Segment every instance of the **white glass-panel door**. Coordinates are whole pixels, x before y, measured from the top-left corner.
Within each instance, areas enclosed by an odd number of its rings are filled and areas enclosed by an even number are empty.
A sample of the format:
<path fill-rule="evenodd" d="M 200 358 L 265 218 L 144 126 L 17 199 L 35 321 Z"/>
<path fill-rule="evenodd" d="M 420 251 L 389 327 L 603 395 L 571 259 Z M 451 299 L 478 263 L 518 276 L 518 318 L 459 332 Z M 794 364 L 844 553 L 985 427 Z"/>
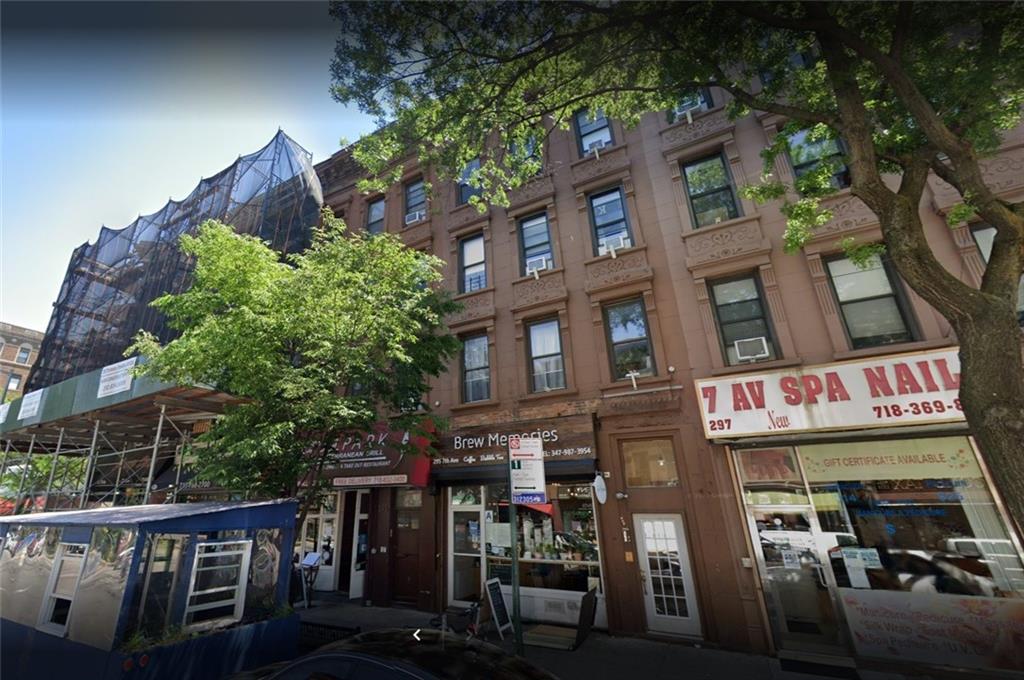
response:
<path fill-rule="evenodd" d="M 448 601 L 453 604 L 466 604 L 481 598 L 484 577 L 483 540 L 482 534 L 484 510 L 483 488 L 475 485 L 449 488 L 449 542 L 451 558 L 449 562 L 448 583 Z"/>
<path fill-rule="evenodd" d="M 368 566 L 369 548 L 369 490 L 358 490 L 353 515 L 352 554 L 349 593 L 349 599 L 363 598 L 364 591 L 366 570 Z"/>
<path fill-rule="evenodd" d="M 647 626 L 649 632 L 697 637 L 701 635 L 701 627 L 691 565 L 681 516 L 672 514 L 634 514 L 637 556 L 644 592 Z"/>

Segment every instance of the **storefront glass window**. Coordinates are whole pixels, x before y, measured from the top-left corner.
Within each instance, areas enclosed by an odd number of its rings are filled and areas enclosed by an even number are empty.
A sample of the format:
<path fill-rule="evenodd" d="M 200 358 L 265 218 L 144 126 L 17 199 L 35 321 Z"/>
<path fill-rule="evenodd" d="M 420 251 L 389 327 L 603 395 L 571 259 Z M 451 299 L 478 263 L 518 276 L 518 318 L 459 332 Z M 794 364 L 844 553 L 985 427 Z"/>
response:
<path fill-rule="evenodd" d="M 677 487 L 679 482 L 672 439 L 653 439 L 651 440 L 625 441 L 621 443 L 626 475 L 626 484 L 630 487 Z"/>
<path fill-rule="evenodd" d="M 835 538 L 829 556 L 839 587 L 1004 597 L 1024 597 L 1024 567 L 1006 530 L 966 438 L 939 438 L 867 444 L 819 444 L 799 448 L 822 531 Z M 862 550 L 857 556 L 849 548 Z"/>
<path fill-rule="evenodd" d="M 1021 623 L 1024 619 L 1024 567 L 1019 544 L 1011 538 L 967 437 L 938 437 L 925 439 L 818 444 L 787 448 L 738 450 L 735 457 L 759 557 L 774 633 L 783 647 L 803 650 L 842 649 L 839 620 L 849 627 L 854 650 L 861 655 L 970 668 L 1024 669 Z"/>
<path fill-rule="evenodd" d="M 753 505 L 798 505 L 807 503 L 807 496 L 793 449 L 788 447 L 742 450 L 737 452 L 737 461 L 740 478 L 743 484 L 744 496 L 747 503 Z"/>
<path fill-rule="evenodd" d="M 519 505 L 517 534 L 520 557 L 519 572 L 521 586 L 583 592 L 595 587 L 600 588 L 600 572 L 597 530 L 590 484 L 583 482 L 579 484 L 551 484 L 547 486 L 548 504 Z M 485 544 L 489 578 L 500 578 L 504 584 L 511 584 L 511 541 L 507 484 L 495 484 L 486 486 L 487 502 L 485 508 Z"/>

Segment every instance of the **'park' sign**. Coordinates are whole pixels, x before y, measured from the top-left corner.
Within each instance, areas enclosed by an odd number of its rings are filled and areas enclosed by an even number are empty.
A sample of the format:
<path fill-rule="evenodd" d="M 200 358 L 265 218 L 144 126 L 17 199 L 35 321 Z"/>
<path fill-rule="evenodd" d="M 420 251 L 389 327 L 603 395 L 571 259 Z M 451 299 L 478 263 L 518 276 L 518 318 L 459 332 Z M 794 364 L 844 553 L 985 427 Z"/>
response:
<path fill-rule="evenodd" d="M 958 394 L 960 383 L 960 365 L 956 347 L 941 350 L 881 357 L 811 367 L 699 380 L 695 381 L 696 393 L 701 407 L 705 432 L 708 438 L 783 434 L 812 431 L 858 429 L 962 421 L 964 417 Z"/>

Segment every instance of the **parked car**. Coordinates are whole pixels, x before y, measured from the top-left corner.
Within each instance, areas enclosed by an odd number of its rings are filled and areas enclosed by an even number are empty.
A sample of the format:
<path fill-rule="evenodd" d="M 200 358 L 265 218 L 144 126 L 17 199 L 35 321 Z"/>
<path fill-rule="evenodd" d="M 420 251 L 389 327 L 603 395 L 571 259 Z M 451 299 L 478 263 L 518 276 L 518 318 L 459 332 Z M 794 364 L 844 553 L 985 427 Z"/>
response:
<path fill-rule="evenodd" d="M 328 644 L 313 652 L 297 659 L 232 676 L 232 680 L 557 680 L 554 676 L 492 644 L 434 630 L 420 630 L 416 640 L 411 629 L 387 629 L 364 633 L 342 641 Z"/>

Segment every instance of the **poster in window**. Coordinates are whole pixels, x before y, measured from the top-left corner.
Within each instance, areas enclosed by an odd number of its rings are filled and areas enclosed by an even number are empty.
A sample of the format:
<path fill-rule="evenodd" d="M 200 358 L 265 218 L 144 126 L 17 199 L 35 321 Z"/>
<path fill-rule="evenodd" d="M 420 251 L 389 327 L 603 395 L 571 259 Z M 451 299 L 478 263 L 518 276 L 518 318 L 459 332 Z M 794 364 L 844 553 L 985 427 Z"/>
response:
<path fill-rule="evenodd" d="M 793 450 L 787 447 L 781 448 L 750 450 L 742 450 L 739 457 L 741 478 L 745 482 L 760 482 L 801 483 L 801 478 Z"/>

